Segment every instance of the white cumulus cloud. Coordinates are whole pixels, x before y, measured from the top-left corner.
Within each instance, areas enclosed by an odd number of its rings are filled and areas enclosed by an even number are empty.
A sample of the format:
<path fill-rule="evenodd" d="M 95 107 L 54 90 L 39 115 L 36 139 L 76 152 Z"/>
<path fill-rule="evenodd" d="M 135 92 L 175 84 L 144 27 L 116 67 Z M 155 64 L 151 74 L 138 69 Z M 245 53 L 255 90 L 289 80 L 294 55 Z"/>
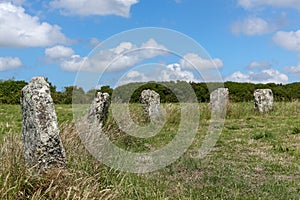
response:
<path fill-rule="evenodd" d="M 118 81 L 117 86 L 123 85 L 134 82 L 146 82 L 151 81 L 151 77 L 147 76 L 142 72 L 134 70 L 132 71 L 130 71 L 124 76 L 120 79 Z"/>
<path fill-rule="evenodd" d="M 68 15 L 78 15 L 82 16 L 97 15 L 116 15 L 124 17 L 128 17 L 130 16 L 130 12 L 131 6 L 139 2 L 137 1 L 139 0 L 75 0 L 77 1 L 71 0 L 51 0 L 50 5 L 54 8 L 60 9 L 63 14 Z"/>
<path fill-rule="evenodd" d="M 293 8 L 300 9 L 300 1 L 298 0 L 237 0 L 238 5 L 246 9 L 250 9 L 261 6 L 269 6 L 289 8 Z"/>
<path fill-rule="evenodd" d="M 62 59 L 70 58 L 73 54 L 74 56 L 74 50 L 71 48 L 59 45 L 49 48 L 46 48 L 45 51 L 45 56 L 53 60 L 54 61 L 58 61 Z"/>
<path fill-rule="evenodd" d="M 17 68 L 22 66 L 22 64 L 21 60 L 17 57 L 0 57 L 0 71 L 3 71 Z"/>
<path fill-rule="evenodd" d="M 269 68 L 271 69 L 265 69 L 261 71 L 257 72 L 250 71 L 246 73 L 243 73 L 239 71 L 234 73 L 229 76 L 228 75 L 225 79 L 226 81 L 243 82 L 262 83 L 284 83 L 288 82 L 289 79 L 287 75 L 282 73 L 277 70 L 273 69 Z"/>
<path fill-rule="evenodd" d="M 183 58 L 179 60 L 175 63 L 164 65 L 160 65 L 160 67 L 153 67 L 151 70 L 147 69 L 139 71 L 135 70 L 128 73 L 121 79 L 118 85 L 120 85 L 132 82 L 138 82 L 159 81 L 187 81 L 200 82 L 201 80 L 195 77 L 193 72 L 195 69 L 201 71 L 201 70 L 214 69 L 219 68 L 223 66 L 222 60 L 217 58 L 215 59 L 205 59 L 194 53 L 187 53 Z M 162 46 L 153 41 L 147 42 L 142 44 L 149 44 L 147 45 L 140 45 L 144 47 L 146 46 L 157 47 L 165 49 L 166 48 Z M 158 55 L 157 53 L 153 52 L 152 56 Z M 148 55 L 146 54 L 142 53 L 143 56 Z M 161 52 L 164 53 L 164 51 Z"/>
<path fill-rule="evenodd" d="M 134 70 L 129 72 L 125 75 L 129 78 L 139 78 L 140 79 L 141 78 L 142 79 L 146 76 L 140 76 L 143 74 L 138 71 Z"/>
<path fill-rule="evenodd" d="M 60 65 L 61 69 L 65 70 L 66 71 L 70 71 L 72 72 L 77 71 L 82 67 L 84 63 L 87 59 L 86 57 L 82 57 L 79 55 L 75 54 L 74 50 L 71 48 L 59 45 L 53 47 L 45 49 L 45 61 L 48 63 L 55 63 Z"/>
<path fill-rule="evenodd" d="M 38 17 L 32 16 L 26 13 L 25 12 L 24 8 L 12 4 L 8 2 L 2 2 L 0 5 L 0 47 L 32 47 L 49 46 L 60 43 L 67 43 L 68 40 L 61 31 L 60 27 L 56 25 L 51 25 L 45 22 L 40 22 Z"/>
<path fill-rule="evenodd" d="M 200 70 L 207 69 L 219 68 L 223 67 L 223 62 L 222 60 L 218 58 L 212 59 L 207 59 L 203 58 L 198 55 L 194 53 L 188 53 L 180 60 L 180 64 L 182 67 L 183 68 Z"/>
<path fill-rule="evenodd" d="M 61 68 L 66 71 L 76 72 L 77 71 L 81 69 L 82 69 L 83 66 L 87 59 L 87 57 L 82 57 L 79 55 L 73 55 L 69 58 L 64 60 L 60 63 Z"/>
<path fill-rule="evenodd" d="M 153 68 L 152 72 L 147 72 L 135 70 L 130 71 L 124 76 L 120 79 L 117 85 L 122 85 L 133 82 L 144 82 L 155 81 L 159 82 L 168 81 L 179 81 L 177 80 L 184 81 L 193 81 L 197 82 L 192 72 L 187 70 L 183 70 L 179 63 L 172 63 L 174 64 L 170 64 L 163 66 L 158 67 L 160 68 Z"/>
<path fill-rule="evenodd" d="M 154 39 L 149 39 L 149 40 L 141 44 L 141 46 L 138 46 L 130 42 L 122 42 L 117 46 L 113 48 L 106 50 L 102 50 L 95 54 L 93 57 L 89 58 L 85 64 L 85 69 L 88 71 L 102 71 L 107 70 L 107 72 L 114 72 L 121 71 L 128 68 L 133 66 L 147 59 L 153 58 L 162 55 L 166 55 L 168 51 L 166 47 L 157 43 Z"/>
<path fill-rule="evenodd" d="M 171 64 L 167 65 L 165 70 L 162 70 L 160 77 L 161 80 L 159 81 L 174 81 L 178 80 L 187 81 L 195 81 L 195 78 L 193 73 L 189 71 L 185 70 L 183 70 L 180 64 L 176 63 L 175 64 Z"/>
<path fill-rule="evenodd" d="M 299 57 L 300 55 L 300 30 L 296 31 L 292 31 L 288 32 L 283 31 L 279 31 L 274 35 L 273 40 L 275 43 L 283 48 L 291 51 L 295 51 L 299 53 Z"/>
<path fill-rule="evenodd" d="M 49 48 L 45 49 L 45 58 L 46 62 L 55 63 L 59 63 L 63 70 L 70 71 L 76 71 L 80 69 L 83 71 L 94 72 L 102 72 L 106 69 L 106 72 L 116 72 L 124 70 L 137 64 L 147 59 L 154 58 L 154 57 L 167 54 L 167 48 L 162 45 L 158 44 L 154 39 L 150 39 L 138 46 L 130 42 L 122 42 L 118 45 L 110 49 L 100 51 L 96 53 L 90 57 L 81 57 L 80 55 L 76 55 L 72 48 L 59 45 Z"/>
<path fill-rule="evenodd" d="M 267 21 L 261 18 L 257 17 L 249 17 L 245 19 L 244 20 L 235 22 L 231 27 L 231 29 L 232 33 L 237 34 L 243 34 L 252 36 L 255 35 L 261 35 L 273 32 L 274 31 L 278 28 L 277 25 Z"/>

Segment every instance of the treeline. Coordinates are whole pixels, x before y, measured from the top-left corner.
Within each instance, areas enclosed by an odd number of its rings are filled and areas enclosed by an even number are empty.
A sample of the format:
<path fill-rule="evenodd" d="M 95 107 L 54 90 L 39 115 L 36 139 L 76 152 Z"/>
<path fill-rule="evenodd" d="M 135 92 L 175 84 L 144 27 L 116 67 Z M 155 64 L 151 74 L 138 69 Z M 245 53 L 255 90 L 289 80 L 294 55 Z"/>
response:
<path fill-rule="evenodd" d="M 51 95 L 55 104 L 71 104 L 74 96 L 79 97 L 74 99 L 77 101 L 74 103 L 90 103 L 97 91 L 107 92 L 111 95 L 113 94 L 112 98 L 117 101 L 128 102 L 139 102 L 140 93 L 145 89 L 150 89 L 159 93 L 161 98 L 161 102 L 187 102 L 191 101 L 192 97 L 188 91 L 193 91 L 197 98 L 198 102 L 209 102 L 210 92 L 219 87 L 225 87 L 229 89 L 230 97 L 230 102 L 245 102 L 253 100 L 253 93 L 255 89 L 271 89 L 274 95 L 275 101 L 291 101 L 300 100 L 300 82 L 288 84 L 276 84 L 272 83 L 268 84 L 240 83 L 235 82 L 215 83 L 198 83 L 192 82 L 188 83 L 184 81 L 157 82 L 139 83 L 130 83 L 113 89 L 108 86 L 104 86 L 97 90 L 93 89 L 86 92 L 83 89 L 76 86 L 67 86 L 61 91 L 57 91 L 57 87 L 47 80 L 50 86 Z M 20 100 L 21 89 L 28 83 L 11 79 L 6 81 L 0 80 L 0 104 L 19 104 Z"/>
<path fill-rule="evenodd" d="M 24 81 L 7 80 L 5 81 L 0 80 L 0 103 L 3 104 L 18 104 L 20 101 L 20 92 L 23 87 L 28 84 Z"/>
<path fill-rule="evenodd" d="M 246 102 L 253 101 L 253 94 L 256 89 L 271 89 L 273 92 L 275 101 L 291 101 L 300 100 L 300 82 L 288 84 L 279 84 L 271 83 L 265 84 L 243 83 L 232 82 L 218 83 L 198 83 L 192 82 L 188 83 L 184 81 L 179 81 L 175 82 L 171 81 L 172 82 L 164 82 L 158 83 L 154 82 L 144 83 L 132 83 L 119 87 L 114 90 L 114 94 L 124 100 L 132 102 L 138 102 L 141 92 L 145 89 L 150 89 L 155 91 L 159 93 L 161 98 L 161 102 L 179 102 L 178 98 L 184 102 L 189 102 L 191 97 L 188 92 L 190 87 L 193 89 L 196 95 L 198 102 L 209 102 L 210 98 L 210 92 L 217 88 L 221 87 L 225 87 L 229 89 L 229 97 L 231 102 Z M 131 92 L 132 96 L 129 96 Z"/>

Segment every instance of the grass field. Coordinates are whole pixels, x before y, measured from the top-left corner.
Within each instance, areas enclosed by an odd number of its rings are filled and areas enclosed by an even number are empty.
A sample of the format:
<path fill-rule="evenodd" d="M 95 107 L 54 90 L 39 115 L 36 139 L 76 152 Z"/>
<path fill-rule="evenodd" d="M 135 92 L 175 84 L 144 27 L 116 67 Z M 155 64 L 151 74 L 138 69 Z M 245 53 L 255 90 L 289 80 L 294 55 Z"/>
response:
<path fill-rule="evenodd" d="M 85 149 L 78 137 L 72 119 L 72 105 L 56 105 L 56 109 L 61 132 L 61 136 L 67 155 L 67 169 L 50 171 L 46 172 L 41 176 L 32 175 L 24 166 L 21 132 L 21 118 L 20 105 L 0 105 L 0 199 L 154 199 L 277 199 L 285 200 L 290 199 L 300 200 L 300 102 L 291 103 L 276 103 L 273 112 L 266 114 L 261 114 L 254 112 L 252 103 L 238 103 L 230 104 L 228 110 L 224 128 L 220 137 L 213 150 L 203 160 L 194 157 L 200 147 L 209 125 L 209 109 L 208 104 L 200 104 L 201 118 L 199 122 L 200 126 L 193 144 L 180 158 L 172 164 L 156 172 L 144 174 L 136 174 L 120 172 L 103 165 L 92 157 Z M 174 137 L 179 121 L 178 117 L 180 113 L 178 105 L 164 105 L 169 114 L 167 124 L 157 136 L 144 140 L 138 139 L 124 135 L 118 128 L 111 115 L 103 129 L 110 132 L 111 139 L 120 146 L 135 151 L 152 151 L 165 145 Z M 136 115 L 134 120 L 138 121 L 139 115 Z"/>

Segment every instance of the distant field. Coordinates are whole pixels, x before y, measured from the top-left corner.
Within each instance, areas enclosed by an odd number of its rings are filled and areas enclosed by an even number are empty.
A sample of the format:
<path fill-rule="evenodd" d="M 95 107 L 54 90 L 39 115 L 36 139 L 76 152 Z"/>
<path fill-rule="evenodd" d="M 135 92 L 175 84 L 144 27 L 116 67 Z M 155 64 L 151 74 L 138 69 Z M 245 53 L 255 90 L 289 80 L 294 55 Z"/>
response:
<path fill-rule="evenodd" d="M 221 135 L 215 147 L 210 154 L 203 159 L 199 159 L 192 157 L 198 152 L 209 124 L 209 113 L 208 104 L 200 104 L 201 118 L 199 122 L 199 130 L 193 143 L 186 153 L 178 160 L 165 168 L 155 172 L 141 175 L 119 172 L 103 165 L 91 157 L 78 139 L 72 119 L 72 105 L 56 105 L 56 109 L 63 142 L 67 152 L 68 166 L 66 170 L 46 173 L 43 177 L 35 177 L 25 170 L 22 155 L 21 128 L 21 116 L 20 105 L 0 105 L 0 148 L 0 199 L 148 199 L 280 199 L 284 200 L 289 199 L 299 200 L 300 196 L 300 102 L 291 103 L 276 103 L 274 109 L 271 113 L 263 115 L 253 111 L 253 103 L 235 103 L 229 105 L 225 125 Z M 167 104 L 163 106 L 168 110 L 168 123 L 157 136 L 144 140 L 138 139 L 124 135 L 110 116 L 104 129 L 110 132 L 111 139 L 120 146 L 135 151 L 152 151 L 165 145 L 173 138 L 179 123 L 179 106 Z M 133 106 L 135 120 L 139 122 L 139 110 L 138 106 Z"/>

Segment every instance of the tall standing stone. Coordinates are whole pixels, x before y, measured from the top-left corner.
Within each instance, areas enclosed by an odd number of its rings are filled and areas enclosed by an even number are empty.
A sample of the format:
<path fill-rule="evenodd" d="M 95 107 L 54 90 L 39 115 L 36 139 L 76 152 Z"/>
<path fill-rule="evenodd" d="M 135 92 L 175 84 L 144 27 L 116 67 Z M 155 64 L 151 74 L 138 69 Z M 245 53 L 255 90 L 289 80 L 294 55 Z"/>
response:
<path fill-rule="evenodd" d="M 229 93 L 228 88 L 219 88 L 210 93 L 210 106 L 213 119 L 224 119 L 229 101 Z"/>
<path fill-rule="evenodd" d="M 254 91 L 254 108 L 260 112 L 261 113 L 265 113 L 271 111 L 273 108 L 273 93 L 271 89 L 258 89 Z"/>
<path fill-rule="evenodd" d="M 97 92 L 93 101 L 90 108 L 87 119 L 89 124 L 98 125 L 102 126 L 104 122 L 107 118 L 109 109 L 110 102 L 110 98 L 108 93 L 105 93 Z"/>
<path fill-rule="evenodd" d="M 30 167 L 36 167 L 39 169 L 45 169 L 55 167 L 65 167 L 66 159 L 65 151 L 62 144 L 59 134 L 59 130 L 58 126 L 56 113 L 54 107 L 53 101 L 50 94 L 49 84 L 45 80 L 43 77 L 33 77 L 29 84 L 22 89 L 21 94 L 22 122 L 22 132 L 24 147 L 24 151 L 25 163 Z"/>
<path fill-rule="evenodd" d="M 160 112 L 160 95 L 156 92 L 152 90 L 148 89 L 147 90 L 143 90 L 140 97 L 140 102 L 141 100 L 143 110 L 146 115 L 149 116 L 152 121 L 155 121 L 159 119 L 161 113 Z"/>

